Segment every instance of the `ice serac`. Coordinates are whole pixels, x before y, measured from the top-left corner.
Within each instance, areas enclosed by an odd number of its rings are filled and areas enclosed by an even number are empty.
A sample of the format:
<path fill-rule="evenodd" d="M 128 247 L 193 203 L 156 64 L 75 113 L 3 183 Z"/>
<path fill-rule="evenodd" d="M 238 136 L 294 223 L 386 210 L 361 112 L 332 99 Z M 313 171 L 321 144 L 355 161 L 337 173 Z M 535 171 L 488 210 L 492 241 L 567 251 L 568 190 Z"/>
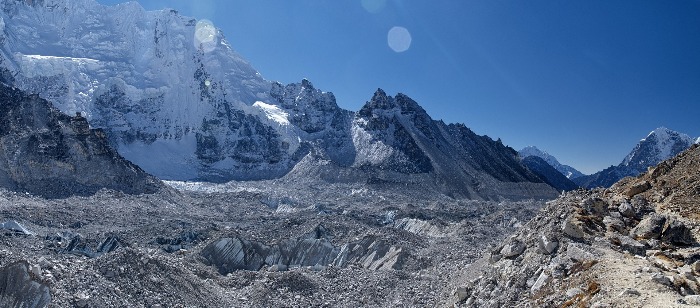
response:
<path fill-rule="evenodd" d="M 564 165 L 559 162 L 557 158 L 546 152 L 541 150 L 534 146 L 529 146 L 524 148 L 519 151 L 519 155 L 524 158 L 532 156 L 540 157 L 566 177 L 570 179 L 576 178 L 584 175 L 583 173 L 572 167 L 568 165 Z"/>
<path fill-rule="evenodd" d="M 674 131 L 664 127 L 660 127 L 649 133 L 647 137 L 641 140 L 619 165 L 613 166 L 594 174 L 574 179 L 574 182 L 586 188 L 603 187 L 609 187 L 616 182 L 621 179 L 628 176 L 636 176 L 647 171 L 648 168 L 654 166 L 663 161 L 677 155 L 691 146 L 696 142 L 692 138 L 685 134 Z"/>
<path fill-rule="evenodd" d="M 554 190 L 544 183 L 518 160 L 516 151 L 486 136 L 478 136 L 462 124 L 446 124 L 432 119 L 414 100 L 403 94 L 390 97 L 380 88 L 355 116 L 353 123 L 353 140 L 357 152 L 353 167 L 372 173 L 372 178 L 390 182 L 397 178 L 396 174 L 411 175 L 417 182 L 422 177 L 432 178 L 431 183 L 436 183 L 436 190 L 464 197 L 488 199 L 502 197 L 514 198 L 551 196 Z"/>
<path fill-rule="evenodd" d="M 90 129 L 87 120 L 79 114 L 72 116 L 66 115 L 57 110 L 47 101 L 35 95 L 27 95 L 21 91 L 0 83 L 0 185 L 11 190 L 28 192 L 45 197 L 54 198 L 66 197 L 72 195 L 90 195 L 103 188 L 108 188 L 131 194 L 153 193 L 162 188 L 163 184 L 157 179 L 145 173 L 142 169 L 126 160 L 110 147 L 103 131 Z"/>

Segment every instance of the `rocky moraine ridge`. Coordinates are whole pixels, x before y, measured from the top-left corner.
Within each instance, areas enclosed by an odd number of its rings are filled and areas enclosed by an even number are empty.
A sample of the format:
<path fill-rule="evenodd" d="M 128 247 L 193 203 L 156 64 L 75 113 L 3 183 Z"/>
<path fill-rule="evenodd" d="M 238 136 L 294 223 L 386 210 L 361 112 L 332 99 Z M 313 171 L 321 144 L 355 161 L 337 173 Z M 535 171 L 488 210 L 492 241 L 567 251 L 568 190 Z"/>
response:
<path fill-rule="evenodd" d="M 626 178 L 607 189 L 573 191 L 551 202 L 535 217 L 484 257 L 465 270 L 461 287 L 456 288 L 454 299 L 458 306 L 499 307 L 505 306 L 524 307 L 684 307 L 700 304 L 700 235 L 700 212 L 697 206 L 700 194 L 700 146 L 696 145 L 674 158 L 665 161 L 636 178 Z"/>

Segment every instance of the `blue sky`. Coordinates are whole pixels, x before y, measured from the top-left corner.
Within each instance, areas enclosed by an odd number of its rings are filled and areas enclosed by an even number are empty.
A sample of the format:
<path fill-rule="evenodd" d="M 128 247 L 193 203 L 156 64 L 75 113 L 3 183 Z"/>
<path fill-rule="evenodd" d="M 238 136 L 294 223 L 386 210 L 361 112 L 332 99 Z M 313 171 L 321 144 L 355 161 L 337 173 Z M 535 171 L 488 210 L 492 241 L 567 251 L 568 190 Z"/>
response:
<path fill-rule="evenodd" d="M 654 1 L 573 0 L 569 1 L 435 0 L 431 1 L 411 0 L 289 0 L 149 0 L 139 2 L 148 10 L 174 8 L 183 15 L 210 20 L 222 30 L 230 44 L 268 79 L 288 83 L 308 78 L 317 88 L 334 93 L 341 107 L 357 111 L 379 87 L 390 94 L 405 93 L 420 103 L 434 119 L 463 123 L 479 134 L 486 134 L 517 149 L 533 144 L 588 174 L 620 162 L 641 138 L 657 127 L 664 126 L 697 137 L 700 133 L 700 0 Z M 388 45 L 388 33 L 394 27 L 404 27 L 411 35 L 411 44 L 404 52 L 396 52 Z M 98 0 L 106 5 L 125 1 Z"/>

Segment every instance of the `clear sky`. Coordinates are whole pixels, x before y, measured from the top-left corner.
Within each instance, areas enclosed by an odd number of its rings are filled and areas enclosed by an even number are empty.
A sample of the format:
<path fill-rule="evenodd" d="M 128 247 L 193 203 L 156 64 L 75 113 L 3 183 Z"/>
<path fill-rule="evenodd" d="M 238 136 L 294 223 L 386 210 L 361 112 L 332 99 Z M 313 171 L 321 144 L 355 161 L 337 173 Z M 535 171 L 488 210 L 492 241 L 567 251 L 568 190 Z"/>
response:
<path fill-rule="evenodd" d="M 334 93 L 340 107 L 357 111 L 379 87 L 390 94 L 405 93 L 420 103 L 432 117 L 450 123 L 464 123 L 478 134 L 486 134 L 518 149 L 532 144 L 588 174 L 620 162 L 639 140 L 657 127 L 664 126 L 696 137 L 700 136 L 700 0 L 649 1 L 585 0 L 514 1 L 508 0 L 245 0 L 141 0 L 147 10 L 174 8 L 182 15 L 211 20 L 221 30 L 233 48 L 245 57 L 266 79 L 289 83 L 308 78 L 317 88 Z M 98 0 L 105 4 L 124 2 L 119 0 Z"/>

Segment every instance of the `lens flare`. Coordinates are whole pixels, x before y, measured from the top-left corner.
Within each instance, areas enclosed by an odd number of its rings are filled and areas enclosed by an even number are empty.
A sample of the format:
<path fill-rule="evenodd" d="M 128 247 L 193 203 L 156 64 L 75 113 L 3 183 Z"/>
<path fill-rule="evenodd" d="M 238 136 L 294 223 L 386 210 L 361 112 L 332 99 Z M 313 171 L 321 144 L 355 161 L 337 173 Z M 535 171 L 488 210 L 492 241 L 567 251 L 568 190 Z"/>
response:
<path fill-rule="evenodd" d="M 389 47 L 394 51 L 398 53 L 403 52 L 409 49 L 412 41 L 412 38 L 410 33 L 407 29 L 403 27 L 395 26 L 389 30 L 387 38 Z"/>
<path fill-rule="evenodd" d="M 381 11 L 385 6 L 386 4 L 386 0 L 361 0 L 361 4 L 365 10 L 371 13 L 377 13 Z"/>
<path fill-rule="evenodd" d="M 194 33 L 194 43 L 196 48 L 200 49 L 205 52 L 209 52 L 213 51 L 216 47 L 218 43 L 218 34 L 216 29 L 211 21 L 205 19 L 197 22 Z"/>

